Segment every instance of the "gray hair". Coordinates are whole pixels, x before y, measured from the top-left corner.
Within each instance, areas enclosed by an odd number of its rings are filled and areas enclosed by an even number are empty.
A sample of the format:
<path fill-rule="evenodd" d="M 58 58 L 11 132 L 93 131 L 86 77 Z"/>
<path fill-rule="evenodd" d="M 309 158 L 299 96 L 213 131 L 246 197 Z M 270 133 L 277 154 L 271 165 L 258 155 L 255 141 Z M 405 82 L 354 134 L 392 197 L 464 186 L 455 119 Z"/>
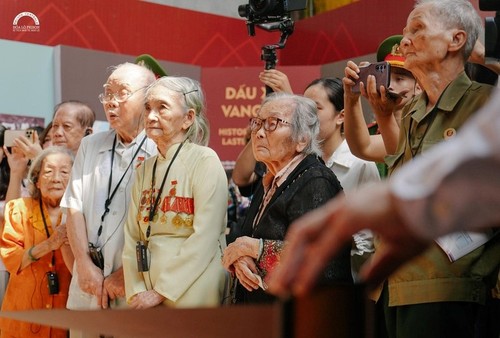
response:
<path fill-rule="evenodd" d="M 273 101 L 283 101 L 288 100 L 292 109 L 291 127 L 292 131 L 292 140 L 297 143 L 306 140 L 307 144 L 302 153 L 307 155 L 314 154 L 320 157 L 322 156 L 322 151 L 320 147 L 319 136 L 319 131 L 320 125 L 317 113 L 317 104 L 312 100 L 302 96 L 284 93 L 272 93 L 263 100 L 261 107 Z"/>
<path fill-rule="evenodd" d="M 417 0 L 415 8 L 417 8 L 424 4 L 428 3 L 432 4 L 432 14 L 437 17 L 443 26 L 450 29 L 457 28 L 465 31 L 467 35 L 466 42 L 462 51 L 463 59 L 467 60 L 470 56 L 477 41 L 483 30 L 482 19 L 472 5 L 468 0 Z"/>
<path fill-rule="evenodd" d="M 86 104 L 80 101 L 76 100 L 68 100 L 60 103 L 55 106 L 54 111 L 53 118 L 55 118 L 56 114 L 61 107 L 66 106 L 71 106 L 77 109 L 76 119 L 79 123 L 82 128 L 92 128 L 96 119 L 96 115 L 92 108 Z"/>
<path fill-rule="evenodd" d="M 156 79 L 155 75 L 149 68 L 144 65 L 141 65 L 128 62 L 123 63 L 118 65 L 109 67 L 108 70 L 111 74 L 117 70 L 123 68 L 128 68 L 132 69 L 136 72 L 137 76 L 136 81 L 137 79 L 137 84 L 138 88 L 146 87 L 153 83 Z"/>
<path fill-rule="evenodd" d="M 205 111 L 205 97 L 199 82 L 191 78 L 183 77 L 166 76 L 158 79 L 147 89 L 146 97 L 152 88 L 160 86 L 172 91 L 177 92 L 181 95 L 181 100 L 184 104 L 186 111 L 193 109 L 195 113 L 195 118 L 193 123 L 188 130 L 185 137 L 192 142 L 204 146 L 208 145 L 209 137 L 209 123 Z"/>
<path fill-rule="evenodd" d="M 74 159 L 73 153 L 65 147 L 61 146 L 52 146 L 41 151 L 38 155 L 32 162 L 29 170 L 28 177 L 29 184 L 28 189 L 30 193 L 31 197 L 37 199 L 41 197 L 40 190 L 35 186 L 38 181 L 42 166 L 43 162 L 48 155 L 57 154 L 66 154 L 71 158 L 71 162 L 73 165 Z"/>

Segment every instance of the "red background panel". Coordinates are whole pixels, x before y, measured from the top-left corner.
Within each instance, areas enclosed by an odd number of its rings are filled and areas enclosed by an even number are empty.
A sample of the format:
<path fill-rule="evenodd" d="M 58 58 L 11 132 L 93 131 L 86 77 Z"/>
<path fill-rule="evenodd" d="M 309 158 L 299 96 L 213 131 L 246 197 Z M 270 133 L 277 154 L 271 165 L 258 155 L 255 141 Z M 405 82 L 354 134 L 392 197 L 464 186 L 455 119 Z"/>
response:
<path fill-rule="evenodd" d="M 91 0 L 85 1 L 63 0 L 1 0 L 0 38 L 46 45 L 66 45 L 130 55 L 149 53 L 160 59 L 209 67 L 234 66 L 261 66 L 260 53 L 263 45 L 276 43 L 279 39 L 279 32 L 267 32 L 257 28 L 255 37 L 248 36 L 245 21 L 133 0 Z M 295 29 L 280 57 L 280 62 L 285 65 L 324 64 L 348 57 L 373 52 L 381 39 L 388 35 L 399 33 L 410 10 L 412 1 L 397 1 L 398 6 L 388 6 L 388 1 L 378 0 L 365 0 L 307 19 L 296 22 Z M 13 32 L 12 23 L 17 14 L 25 11 L 32 12 L 40 19 L 40 31 L 36 33 L 22 32 Z"/>
<path fill-rule="evenodd" d="M 244 20 L 231 18 L 133 0 L 87 0 L 83 1 L 67 0 L 0 0 L 0 38 L 52 46 L 65 45 L 131 55 L 149 53 L 162 60 L 198 65 L 204 67 L 261 66 L 260 53 L 263 45 L 276 43 L 279 39 L 279 32 L 267 32 L 256 28 L 256 36 L 249 38 Z M 377 45 L 387 36 L 401 33 L 407 18 L 414 4 L 414 0 L 360 0 L 351 4 L 295 23 L 295 29 L 278 61 L 283 65 L 318 65 L 376 52 Z M 40 19 L 40 33 L 13 32 L 12 23 L 17 14 L 25 11 L 32 12 Z M 495 15 L 491 12 L 480 12 L 482 17 Z M 246 1 L 234 1 L 235 8 Z M 478 0 L 472 0 L 473 5 L 478 9 Z"/>
<path fill-rule="evenodd" d="M 202 68 L 203 85 L 207 100 L 207 113 L 210 123 L 211 136 L 209 145 L 218 153 L 222 161 L 234 161 L 244 145 L 244 138 L 249 119 L 257 113 L 261 101 L 265 94 L 265 86 L 257 79 L 262 67 L 247 67 L 243 68 Z M 284 67 L 280 69 L 286 73 L 296 92 L 301 93 L 306 86 L 314 79 L 320 77 L 320 66 L 293 66 L 291 67 Z"/>

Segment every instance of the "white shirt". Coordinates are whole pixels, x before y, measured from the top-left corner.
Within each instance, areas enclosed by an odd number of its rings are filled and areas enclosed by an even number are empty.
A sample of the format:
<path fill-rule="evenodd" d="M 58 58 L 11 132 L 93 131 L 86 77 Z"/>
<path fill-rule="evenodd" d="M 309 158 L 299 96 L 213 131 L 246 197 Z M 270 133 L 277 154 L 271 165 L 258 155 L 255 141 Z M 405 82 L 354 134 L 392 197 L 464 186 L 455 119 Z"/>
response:
<path fill-rule="evenodd" d="M 380 177 L 378 169 L 374 162 L 366 161 L 355 156 L 351 153 L 346 140 L 344 140 L 335 151 L 325 165 L 330 168 L 337 177 L 347 195 L 364 183 L 380 181 Z M 353 235 L 354 246 L 351 252 L 351 256 L 356 255 L 362 256 L 366 253 L 374 253 L 373 234 L 370 230 L 365 229 Z M 352 273 L 354 279 L 357 280 L 357 274 L 353 269 Z"/>
<path fill-rule="evenodd" d="M 73 166 L 70 180 L 60 205 L 64 208 L 71 208 L 82 212 L 85 218 L 88 241 L 93 243 L 102 248 L 105 263 L 103 276 L 107 276 L 122 266 L 122 252 L 124 241 L 123 226 L 126 220 L 127 208 L 130 201 L 130 192 L 134 175 L 132 174 L 138 164 L 157 153 L 156 144 L 147 138 L 137 155 L 132 159 L 145 135 L 143 130 L 130 144 L 126 145 L 117 140 L 113 162 L 113 168 L 111 168 L 111 157 L 114 139 L 116 134 L 114 130 L 104 132 L 98 133 L 83 138 Z M 70 286 L 67 308 L 72 309 L 88 309 L 97 308 L 97 300 L 94 296 L 82 291 L 78 284 L 78 276 L 75 265 L 73 276 Z M 131 160 L 133 162 L 124 177 L 112 200 L 104 220 L 102 233 L 99 237 L 97 233 L 105 207 L 105 202 L 108 197 L 108 187 L 111 171 L 112 173 L 112 181 L 110 195 L 117 185 Z"/>
<path fill-rule="evenodd" d="M 355 156 L 351 152 L 345 139 L 338 147 L 327 162 L 326 160 L 326 166 L 330 168 L 334 172 L 346 193 L 348 193 L 363 184 L 369 182 L 380 181 L 380 176 L 376 164 L 373 162 L 363 160 Z"/>

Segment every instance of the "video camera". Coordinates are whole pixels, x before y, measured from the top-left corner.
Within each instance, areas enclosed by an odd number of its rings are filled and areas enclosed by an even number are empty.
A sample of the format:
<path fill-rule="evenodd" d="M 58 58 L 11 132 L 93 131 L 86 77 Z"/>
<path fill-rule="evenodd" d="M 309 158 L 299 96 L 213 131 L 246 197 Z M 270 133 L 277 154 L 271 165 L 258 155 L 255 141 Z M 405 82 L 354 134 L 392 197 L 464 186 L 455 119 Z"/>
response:
<path fill-rule="evenodd" d="M 267 30 L 275 30 L 280 29 L 279 25 L 270 25 L 266 26 L 265 24 L 272 23 L 286 22 L 291 20 L 289 16 L 292 11 L 302 10 L 306 8 L 306 0 L 249 0 L 249 4 L 240 5 L 238 8 L 239 16 L 247 18 L 247 25 L 249 36 L 255 36 L 255 27 L 256 23 L 260 27 Z"/>
<path fill-rule="evenodd" d="M 500 0 L 479 0 L 479 9 L 482 11 L 496 11 L 495 17 L 485 17 L 485 57 L 496 61 L 500 60 Z"/>
<path fill-rule="evenodd" d="M 277 44 L 266 45 L 262 47 L 261 60 L 265 61 L 265 70 L 274 69 L 277 61 L 276 54 L 276 49 L 283 49 L 289 36 L 293 33 L 294 27 L 294 23 L 290 16 L 290 12 L 305 9 L 307 0 L 249 0 L 249 4 L 243 4 L 238 7 L 239 16 L 247 18 L 246 24 L 249 36 L 255 36 L 255 25 L 267 31 L 281 31 L 280 40 Z M 266 85 L 266 92 L 269 94 L 273 90 Z"/>

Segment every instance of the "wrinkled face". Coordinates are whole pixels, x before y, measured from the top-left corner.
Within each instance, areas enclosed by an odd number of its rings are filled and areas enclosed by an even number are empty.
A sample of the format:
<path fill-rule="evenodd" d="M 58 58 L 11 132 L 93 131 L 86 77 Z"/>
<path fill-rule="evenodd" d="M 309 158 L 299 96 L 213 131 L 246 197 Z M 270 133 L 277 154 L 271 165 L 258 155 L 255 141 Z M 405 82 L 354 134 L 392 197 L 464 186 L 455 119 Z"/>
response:
<path fill-rule="evenodd" d="M 336 109 L 332 102 L 329 100 L 327 91 L 322 84 L 316 84 L 306 89 L 304 96 L 313 100 L 316 104 L 318 111 L 318 117 L 320 124 L 319 140 L 324 140 L 329 139 L 332 135 L 336 133 L 340 133 L 341 127 L 341 123 L 339 123 L 340 112 L 336 110 Z"/>
<path fill-rule="evenodd" d="M 194 120 L 194 110 L 185 108 L 184 98 L 184 94 L 170 90 L 158 85 L 149 90 L 146 98 L 145 109 L 145 125 L 147 136 L 153 140 L 158 145 L 162 143 L 169 143 L 171 144 L 183 141 L 184 137 Z"/>
<path fill-rule="evenodd" d="M 53 205 L 58 205 L 64 193 L 71 173 L 72 161 L 69 155 L 61 153 L 49 154 L 43 161 L 36 185 L 36 186 L 40 191 L 43 201 L 48 204 Z"/>
<path fill-rule="evenodd" d="M 85 135 L 86 128 L 81 125 L 77 118 L 78 113 L 78 109 L 75 105 L 69 104 L 64 104 L 59 107 L 54 116 L 51 132 L 46 135 L 52 134 L 52 144 L 58 146 L 64 146 L 76 154 L 82 139 Z"/>
<path fill-rule="evenodd" d="M 275 100 L 265 104 L 261 107 L 257 116 L 260 120 L 265 120 L 270 117 L 276 117 L 284 121 L 278 121 L 274 131 L 265 131 L 265 121 L 260 128 L 252 131 L 252 146 L 254 155 L 257 161 L 264 162 L 271 172 L 276 173 L 288 163 L 298 152 L 298 144 L 292 140 L 292 129 L 290 124 L 292 121 L 292 107 L 289 101 L 285 100 Z"/>
<path fill-rule="evenodd" d="M 430 9 L 433 4 L 424 4 L 413 10 L 410 14 L 407 20 L 407 24 L 403 31 L 403 38 L 400 44 L 400 48 L 405 58 L 405 68 L 412 72 L 417 68 L 425 69 L 424 67 L 434 64 L 445 58 L 447 54 L 449 44 L 453 37 L 454 30 L 446 29 L 440 24 L 441 20 L 433 15 Z"/>
<path fill-rule="evenodd" d="M 141 115 L 143 111 L 144 97 L 144 81 L 141 81 L 141 74 L 128 67 L 120 67 L 113 72 L 103 86 L 104 90 L 103 93 L 111 99 L 107 100 L 103 105 L 109 125 L 118 132 L 136 129 L 141 131 Z M 118 100 L 117 97 L 126 98 L 125 100 Z"/>

